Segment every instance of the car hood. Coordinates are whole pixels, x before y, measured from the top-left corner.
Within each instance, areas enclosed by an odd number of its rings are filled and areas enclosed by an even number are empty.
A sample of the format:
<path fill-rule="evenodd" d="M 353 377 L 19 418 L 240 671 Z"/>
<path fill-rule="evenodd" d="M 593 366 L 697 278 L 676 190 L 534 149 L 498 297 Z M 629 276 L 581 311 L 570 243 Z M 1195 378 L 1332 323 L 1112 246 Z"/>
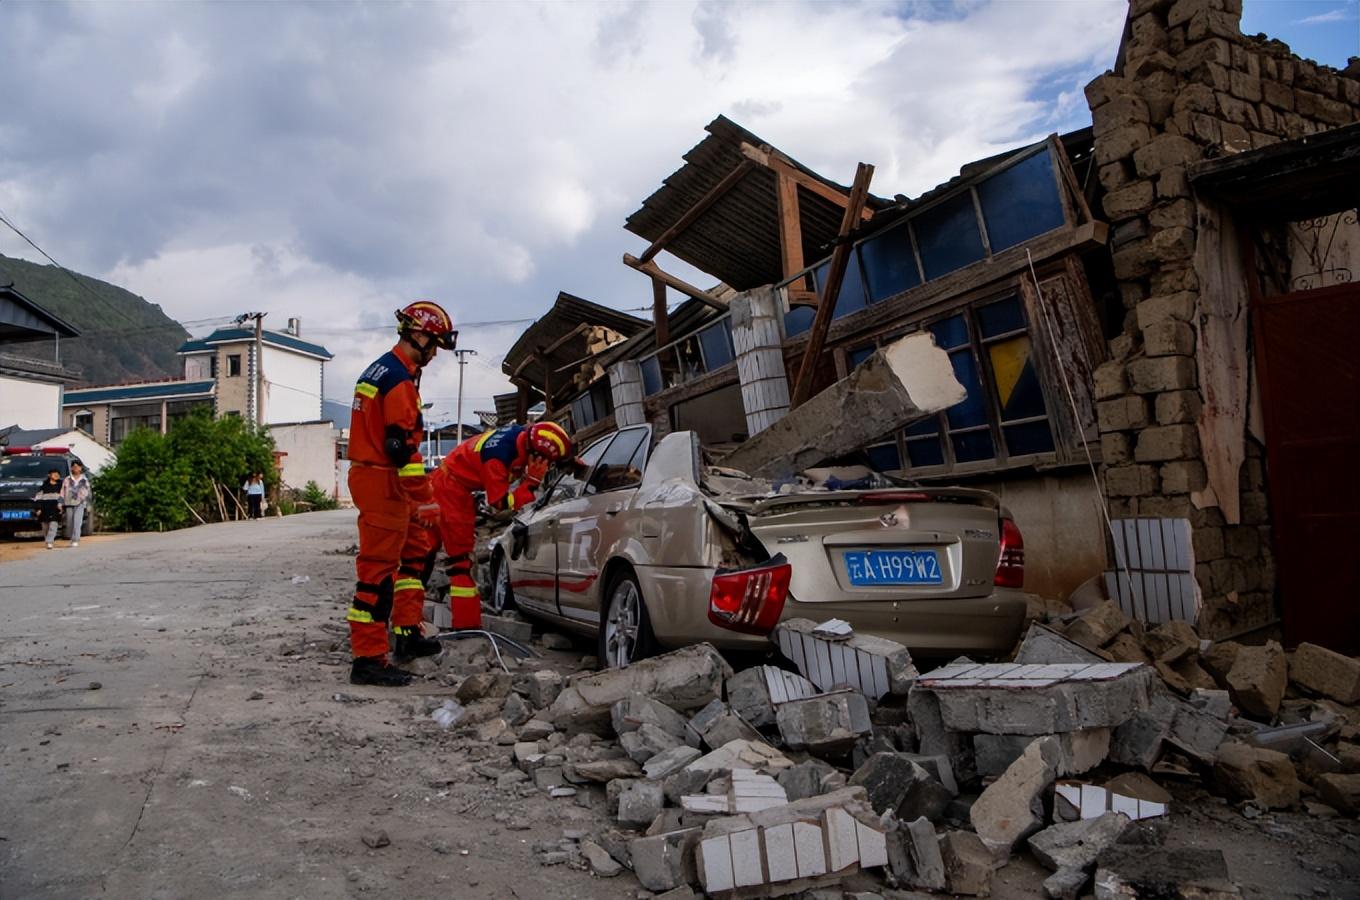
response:
<path fill-rule="evenodd" d="M 5 479 L 0 481 L 0 499 L 6 499 L 10 500 L 17 499 L 31 500 L 43 483 L 41 479 Z"/>

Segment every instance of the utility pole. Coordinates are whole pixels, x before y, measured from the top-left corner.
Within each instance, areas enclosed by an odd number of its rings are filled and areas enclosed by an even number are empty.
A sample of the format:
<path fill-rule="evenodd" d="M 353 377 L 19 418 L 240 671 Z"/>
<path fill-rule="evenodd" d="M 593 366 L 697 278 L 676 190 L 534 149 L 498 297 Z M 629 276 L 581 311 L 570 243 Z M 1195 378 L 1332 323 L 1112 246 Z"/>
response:
<path fill-rule="evenodd" d="M 263 334 L 262 321 L 267 312 L 252 312 L 239 315 L 235 320 L 238 325 L 253 318 L 254 322 L 254 385 L 256 425 L 264 426 L 264 385 L 262 351 L 262 340 Z"/>
<path fill-rule="evenodd" d="M 458 357 L 459 371 L 457 406 L 457 443 L 461 445 L 463 438 L 463 395 L 464 371 L 467 355 L 478 355 L 476 350 L 459 348 L 454 351 Z"/>

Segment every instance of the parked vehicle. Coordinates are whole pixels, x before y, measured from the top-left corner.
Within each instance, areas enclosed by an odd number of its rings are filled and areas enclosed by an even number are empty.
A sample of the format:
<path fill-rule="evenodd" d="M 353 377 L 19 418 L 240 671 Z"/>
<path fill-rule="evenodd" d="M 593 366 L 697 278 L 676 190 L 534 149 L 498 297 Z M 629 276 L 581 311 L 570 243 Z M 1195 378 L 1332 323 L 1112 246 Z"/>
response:
<path fill-rule="evenodd" d="M 768 634 L 782 617 L 847 620 L 855 629 L 900 641 L 918 655 L 995 654 L 1012 648 L 1024 621 L 1023 544 L 1019 529 L 992 494 L 980 490 L 891 486 L 857 490 L 801 489 L 785 493 L 739 472 L 703 465 L 700 445 L 694 432 L 675 432 L 651 447 L 651 426 L 626 427 L 588 446 L 581 455 L 590 468 L 584 478 L 562 477 L 491 544 L 492 608 L 512 607 L 575 632 L 597 636 L 601 661 L 619 667 L 661 650 L 703 641 L 731 649 L 768 647 Z"/>
<path fill-rule="evenodd" d="M 57 469 L 64 479 L 70 472 L 70 463 L 82 461 L 63 447 L 38 449 L 23 446 L 0 448 L 0 536 L 12 536 L 19 532 L 40 530 L 36 506 L 33 497 L 51 469 Z M 91 511 L 87 510 L 81 534 L 89 534 L 91 527 Z M 67 525 L 62 523 L 63 536 L 68 538 Z"/>

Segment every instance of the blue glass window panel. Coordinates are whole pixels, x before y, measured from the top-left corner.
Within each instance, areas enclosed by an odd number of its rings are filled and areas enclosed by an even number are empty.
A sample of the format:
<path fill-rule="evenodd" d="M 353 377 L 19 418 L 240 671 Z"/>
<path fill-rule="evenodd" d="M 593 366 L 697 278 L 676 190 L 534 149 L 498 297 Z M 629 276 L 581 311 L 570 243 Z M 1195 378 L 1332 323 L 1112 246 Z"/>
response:
<path fill-rule="evenodd" d="M 1008 451 L 1012 457 L 1053 452 L 1054 446 L 1050 426 L 1047 420 L 1015 425 L 1003 426 L 1003 433 Z"/>
<path fill-rule="evenodd" d="M 807 306 L 798 306 L 790 309 L 785 315 L 785 333 L 788 338 L 803 334 L 810 330 L 815 317 L 815 309 Z"/>
<path fill-rule="evenodd" d="M 1064 214 L 1054 175 L 1051 155 L 1046 149 L 979 184 L 977 188 L 992 252 L 998 252 L 1065 224 Z"/>
<path fill-rule="evenodd" d="M 912 467 L 940 466 L 944 464 L 943 450 L 939 438 L 928 440 L 916 440 L 907 442 L 907 453 Z"/>
<path fill-rule="evenodd" d="M 848 261 L 838 297 L 834 317 L 838 319 L 865 307 L 867 303 L 864 291 L 864 285 L 856 254 L 852 253 Z M 819 298 L 823 296 L 830 265 L 828 261 L 813 270 Z"/>
<path fill-rule="evenodd" d="M 912 437 L 916 436 L 935 435 L 939 433 L 939 421 L 938 416 L 932 416 L 909 425 L 905 430 L 907 435 Z"/>
<path fill-rule="evenodd" d="M 888 444 L 883 444 L 866 448 L 866 452 L 871 468 L 879 472 L 895 471 L 901 469 L 901 458 L 895 442 Z"/>
<path fill-rule="evenodd" d="M 912 220 L 927 280 L 937 278 L 983 258 L 984 253 L 971 193 L 966 191 Z"/>
<path fill-rule="evenodd" d="M 930 324 L 929 329 L 935 337 L 937 345 L 943 349 L 949 350 L 968 344 L 969 340 L 966 323 L 962 315 L 958 315 Z"/>
<path fill-rule="evenodd" d="M 921 281 L 912 249 L 908 230 L 905 226 L 893 228 L 860 244 L 859 251 L 863 264 L 870 302 L 878 302 L 919 285 Z"/>
<path fill-rule="evenodd" d="M 711 371 L 732 361 L 734 357 L 734 352 L 729 327 L 729 320 L 725 320 L 701 331 L 699 337 L 707 370 Z"/>
<path fill-rule="evenodd" d="M 657 357 L 653 356 L 643 360 L 640 365 L 645 396 L 650 396 L 662 390 L 662 381 L 660 365 Z"/>
<path fill-rule="evenodd" d="M 992 459 L 995 455 L 990 430 L 979 430 L 962 434 L 954 434 L 950 436 L 954 451 L 955 460 L 960 463 Z"/>
<path fill-rule="evenodd" d="M 984 339 L 1016 331 L 1024 330 L 1027 326 L 1019 299 L 1015 296 L 1007 299 L 981 307 L 977 311 L 979 331 Z"/>
<path fill-rule="evenodd" d="M 864 362 L 876 349 L 874 345 L 870 345 L 850 351 L 847 355 L 847 363 L 850 370 L 854 369 Z"/>
<path fill-rule="evenodd" d="M 950 353 L 950 359 L 957 379 L 967 392 L 966 399 L 948 408 L 946 413 L 950 429 L 959 429 L 987 423 L 986 398 L 983 392 L 976 362 L 970 349 Z"/>

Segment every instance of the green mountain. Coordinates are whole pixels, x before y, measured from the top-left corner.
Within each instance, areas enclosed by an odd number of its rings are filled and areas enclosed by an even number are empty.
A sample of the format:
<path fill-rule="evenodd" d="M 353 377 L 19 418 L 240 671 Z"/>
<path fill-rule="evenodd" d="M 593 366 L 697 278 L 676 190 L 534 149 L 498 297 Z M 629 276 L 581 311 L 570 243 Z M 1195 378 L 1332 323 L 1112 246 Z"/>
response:
<path fill-rule="evenodd" d="M 78 328 L 82 336 L 60 342 L 60 360 L 67 366 L 81 372 L 81 384 L 102 384 L 180 377 L 183 366 L 175 351 L 189 336 L 186 330 L 154 304 L 122 288 L 79 273 L 70 274 L 59 268 L 0 255 L 0 286 L 12 283 L 21 294 Z M 53 357 L 53 345 L 47 342 L 7 344 L 4 352 L 49 360 Z"/>

